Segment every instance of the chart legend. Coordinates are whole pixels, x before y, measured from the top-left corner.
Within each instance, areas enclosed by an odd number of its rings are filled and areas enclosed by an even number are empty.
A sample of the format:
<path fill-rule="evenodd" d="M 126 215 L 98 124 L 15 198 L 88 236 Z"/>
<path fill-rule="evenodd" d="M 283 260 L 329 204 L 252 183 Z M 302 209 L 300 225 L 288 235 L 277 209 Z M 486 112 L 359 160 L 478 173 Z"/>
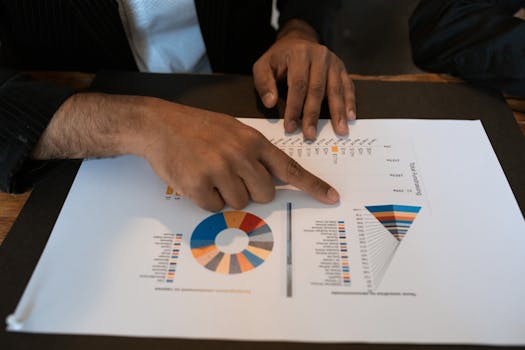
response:
<path fill-rule="evenodd" d="M 166 282 L 169 283 L 173 283 L 177 266 L 177 262 L 180 254 L 180 250 L 182 241 L 182 234 L 176 234 L 174 239 L 170 257 L 169 262 L 168 270 L 166 274 Z"/>
<path fill-rule="evenodd" d="M 349 255 L 348 248 L 348 242 L 346 228 L 344 221 L 338 221 L 338 232 L 339 242 L 340 258 L 342 273 L 342 282 L 344 286 L 349 286 L 351 281 L 350 276 L 350 270 L 348 256 Z"/>

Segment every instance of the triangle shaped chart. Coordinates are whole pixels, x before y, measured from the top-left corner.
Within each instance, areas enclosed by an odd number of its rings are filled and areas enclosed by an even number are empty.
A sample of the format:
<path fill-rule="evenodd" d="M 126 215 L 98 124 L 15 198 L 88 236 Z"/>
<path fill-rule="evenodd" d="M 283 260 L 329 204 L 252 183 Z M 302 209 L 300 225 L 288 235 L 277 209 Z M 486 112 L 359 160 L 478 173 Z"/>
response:
<path fill-rule="evenodd" d="M 400 242 L 405 236 L 407 232 L 421 208 L 420 206 L 411 206 L 390 204 L 388 205 L 366 206 L 366 208 L 389 232 Z"/>

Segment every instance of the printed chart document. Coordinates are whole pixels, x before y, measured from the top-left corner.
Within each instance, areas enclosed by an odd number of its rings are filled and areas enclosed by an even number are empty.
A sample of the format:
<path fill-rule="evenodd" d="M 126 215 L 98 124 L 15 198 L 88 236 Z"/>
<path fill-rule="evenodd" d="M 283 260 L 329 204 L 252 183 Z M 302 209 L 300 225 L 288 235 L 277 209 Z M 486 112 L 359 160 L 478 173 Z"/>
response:
<path fill-rule="evenodd" d="M 251 204 L 240 212 L 227 208 L 218 213 L 205 212 L 161 182 L 143 159 L 130 156 L 83 162 L 43 254 L 14 313 L 6 318 L 9 331 L 160 337 L 338 342 L 525 344 L 525 222 L 480 121 L 360 120 L 351 125 L 349 137 L 336 138 L 328 121 L 322 121 L 317 142 L 305 143 L 300 134 L 284 135 L 282 120 L 240 119 L 261 131 L 269 140 L 308 169 L 337 188 L 341 196 L 340 205 L 326 206 L 288 185 L 280 185 L 274 201 L 268 204 Z"/>

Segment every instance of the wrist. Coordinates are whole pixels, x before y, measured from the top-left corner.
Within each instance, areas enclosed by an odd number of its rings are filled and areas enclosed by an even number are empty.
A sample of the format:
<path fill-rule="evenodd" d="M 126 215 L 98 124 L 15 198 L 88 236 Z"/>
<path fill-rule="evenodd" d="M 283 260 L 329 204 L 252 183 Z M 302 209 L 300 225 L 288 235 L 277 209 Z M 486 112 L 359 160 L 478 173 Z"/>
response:
<path fill-rule="evenodd" d="M 306 22 L 302 20 L 298 19 L 291 19 L 286 22 L 280 29 L 277 34 L 277 41 L 286 38 L 293 38 L 306 40 L 311 41 L 317 43 L 319 42 L 319 38 L 318 34 L 313 27 Z"/>
<path fill-rule="evenodd" d="M 157 157 L 159 152 L 162 153 L 163 144 L 168 138 L 172 144 L 179 144 L 181 141 L 180 136 L 186 131 L 195 127 L 194 118 L 192 118 L 196 111 L 203 112 L 194 108 L 158 98 L 152 97 L 139 97 L 138 104 L 135 109 L 135 116 L 136 122 L 122 134 L 122 145 L 127 152 L 148 159 Z"/>
<path fill-rule="evenodd" d="M 122 127 L 118 134 L 118 145 L 120 154 L 133 154 L 138 156 L 145 157 L 151 144 L 158 138 L 159 134 L 163 131 L 165 123 L 165 117 L 161 106 L 168 102 L 158 98 L 146 96 L 128 96 L 129 98 L 124 107 L 127 112 L 121 123 Z"/>

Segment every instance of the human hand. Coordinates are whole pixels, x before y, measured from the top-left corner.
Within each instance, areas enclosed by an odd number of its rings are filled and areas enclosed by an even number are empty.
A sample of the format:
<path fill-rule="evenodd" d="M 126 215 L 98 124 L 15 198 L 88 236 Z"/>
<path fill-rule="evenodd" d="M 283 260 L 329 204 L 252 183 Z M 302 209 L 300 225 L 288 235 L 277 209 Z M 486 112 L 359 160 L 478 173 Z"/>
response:
<path fill-rule="evenodd" d="M 305 138 L 311 140 L 316 138 L 318 120 L 322 101 L 326 95 L 328 101 L 332 124 L 335 132 L 341 135 L 349 134 L 347 121 L 356 119 L 355 92 L 354 85 L 347 73 L 343 62 L 325 46 L 318 44 L 316 32 L 307 23 L 297 20 L 292 20 L 288 27 L 282 29 L 277 41 L 253 66 L 253 73 L 255 86 L 265 106 L 269 108 L 276 106 L 278 94 L 276 81 L 287 78 L 288 93 L 284 118 L 285 131 L 292 132 L 297 129 L 302 114 L 302 129 Z"/>
<path fill-rule="evenodd" d="M 32 157 L 36 159 L 56 159 L 106 157 L 127 154 L 134 154 L 145 158 L 160 178 L 168 185 L 180 191 L 202 208 L 213 211 L 220 210 L 226 204 L 236 209 L 244 208 L 250 200 L 262 203 L 271 201 L 275 193 L 272 175 L 308 193 L 317 200 L 327 204 L 335 204 L 339 199 L 338 192 L 325 182 L 304 169 L 295 161 L 269 142 L 261 133 L 227 115 L 189 107 L 152 97 L 119 95 L 95 93 L 78 93 L 66 100 L 56 112 L 32 152 Z"/>
<path fill-rule="evenodd" d="M 212 211 L 219 211 L 226 204 L 238 210 L 246 206 L 250 199 L 256 202 L 265 203 L 273 199 L 275 191 L 272 175 L 308 193 L 317 200 L 327 204 L 335 204 L 340 198 L 335 189 L 303 168 L 295 161 L 269 142 L 261 133 L 227 115 L 185 106 L 154 98 L 140 142 L 134 144 L 134 152 L 146 158 L 156 173 L 165 183 L 181 192 L 202 208 Z"/>

